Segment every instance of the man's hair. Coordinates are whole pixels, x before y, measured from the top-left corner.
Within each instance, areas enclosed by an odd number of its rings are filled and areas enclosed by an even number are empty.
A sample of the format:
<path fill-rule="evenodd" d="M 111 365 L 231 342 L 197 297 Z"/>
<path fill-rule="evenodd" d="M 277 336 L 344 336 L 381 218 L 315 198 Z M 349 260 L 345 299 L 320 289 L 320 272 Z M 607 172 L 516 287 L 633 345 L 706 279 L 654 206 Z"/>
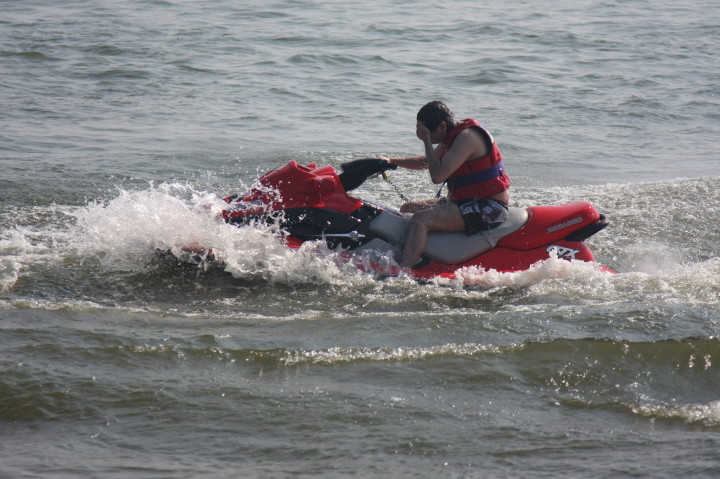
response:
<path fill-rule="evenodd" d="M 455 121 L 452 113 L 448 107 L 441 101 L 431 101 L 423 106 L 419 111 L 417 115 L 417 120 L 419 121 L 432 132 L 437 129 L 441 122 L 445 122 L 448 130 L 451 130 L 455 125 Z"/>

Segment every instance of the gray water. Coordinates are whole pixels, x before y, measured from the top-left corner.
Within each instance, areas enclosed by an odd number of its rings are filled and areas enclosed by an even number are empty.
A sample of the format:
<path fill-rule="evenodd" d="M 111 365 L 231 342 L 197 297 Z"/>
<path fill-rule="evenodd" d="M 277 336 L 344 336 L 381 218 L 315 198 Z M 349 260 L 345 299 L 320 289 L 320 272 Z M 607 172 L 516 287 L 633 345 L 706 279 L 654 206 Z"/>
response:
<path fill-rule="evenodd" d="M 0 477 L 280 477 L 716 477 L 720 472 L 720 225 L 720 108 L 720 7 L 712 1 L 405 2 L 103 1 L 88 2 L 0 1 Z M 291 253 L 266 231 L 233 228 L 211 220 L 226 195 L 244 190 L 257 176 L 290 160 L 334 165 L 363 156 L 420 154 L 421 145 L 414 135 L 415 111 L 432 98 L 446 101 L 459 117 L 475 117 L 491 130 L 504 154 L 516 207 L 588 199 L 611 220 L 610 227 L 588 241 L 598 261 L 619 272 L 611 276 L 588 264 L 549 259 L 522 273 L 464 270 L 458 280 L 420 284 L 406 277 L 380 279 L 354 270 L 318 244 Z M 157 258 L 154 251 L 193 241 L 211 245 L 226 256 L 226 268 L 196 272 Z M 391 179 L 403 193 L 417 200 L 435 194 L 425 172 L 397 171 Z M 391 185 L 375 179 L 356 191 L 363 198 L 396 206 L 402 202 Z"/>

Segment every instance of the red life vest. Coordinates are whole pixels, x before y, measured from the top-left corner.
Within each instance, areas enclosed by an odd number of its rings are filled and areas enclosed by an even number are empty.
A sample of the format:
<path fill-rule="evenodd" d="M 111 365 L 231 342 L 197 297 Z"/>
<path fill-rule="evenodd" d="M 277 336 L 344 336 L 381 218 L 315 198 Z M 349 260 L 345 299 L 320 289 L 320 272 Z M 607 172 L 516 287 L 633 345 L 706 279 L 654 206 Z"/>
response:
<path fill-rule="evenodd" d="M 443 146 L 441 158 L 447 153 L 458 134 L 468 128 L 474 128 L 478 130 L 486 141 L 489 151 L 487 155 L 464 162 L 447 180 L 450 200 L 477 199 L 488 198 L 509 188 L 510 180 L 504 168 L 500 151 L 490 134 L 475 119 L 465 119 L 460 122 L 448 134 L 443 142 Z"/>

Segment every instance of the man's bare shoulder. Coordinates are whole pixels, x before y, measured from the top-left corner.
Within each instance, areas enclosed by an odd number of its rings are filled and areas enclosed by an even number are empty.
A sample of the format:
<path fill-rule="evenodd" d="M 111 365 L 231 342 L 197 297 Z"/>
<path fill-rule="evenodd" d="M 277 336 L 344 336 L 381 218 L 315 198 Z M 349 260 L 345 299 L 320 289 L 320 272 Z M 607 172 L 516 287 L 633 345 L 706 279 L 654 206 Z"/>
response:
<path fill-rule="evenodd" d="M 459 133 L 453 142 L 453 146 L 456 146 L 466 151 L 472 151 L 471 159 L 486 155 L 488 153 L 485 141 L 481 133 L 474 128 L 467 128 Z"/>

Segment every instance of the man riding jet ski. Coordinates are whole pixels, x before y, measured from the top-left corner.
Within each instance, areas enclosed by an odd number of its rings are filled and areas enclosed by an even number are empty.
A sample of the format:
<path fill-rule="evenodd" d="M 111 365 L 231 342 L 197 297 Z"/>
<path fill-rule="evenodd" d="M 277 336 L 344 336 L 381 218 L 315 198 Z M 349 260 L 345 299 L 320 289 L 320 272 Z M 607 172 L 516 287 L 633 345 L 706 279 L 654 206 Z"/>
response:
<path fill-rule="evenodd" d="M 579 201 L 557 206 L 509 207 L 509 181 L 500 152 L 490 133 L 470 118 L 456 123 L 452 114 L 442 102 L 434 101 L 423 106 L 417 116 L 416 134 L 425 146 L 425 156 L 389 159 L 371 157 L 342 164 L 339 175 L 332 166 L 300 165 L 293 161 L 262 176 L 247 193 L 226 198 L 228 206 L 221 214 L 225 222 L 239 226 L 261 223 L 276 225 L 286 245 L 295 249 L 307 241 L 325 240 L 331 248 L 341 247 L 343 256 L 363 269 L 391 275 L 405 270 L 417 278 L 453 277 L 458 269 L 471 267 L 508 272 L 524 270 L 538 262 L 552 257 L 593 262 L 594 256 L 584 241 L 607 226 L 608 222 L 589 202 Z M 347 194 L 369 179 L 399 166 L 414 169 L 428 169 L 433 183 L 448 184 L 449 196 L 405 203 L 399 211 L 367 202 Z M 196 264 L 219 260 L 214 251 L 203 247 L 187 246 L 182 249 L 182 259 Z"/>
<path fill-rule="evenodd" d="M 398 158 L 388 160 L 399 166 L 414 169 L 428 169 L 434 184 L 448 184 L 449 195 L 440 199 L 440 190 L 437 197 L 429 200 L 407 203 L 401 208 L 401 212 L 414 213 L 409 228 L 402 255 L 401 266 L 412 267 L 423 252 L 429 231 L 464 231 L 469 235 L 497 227 L 505 221 L 508 215 L 509 193 L 510 180 L 504 168 L 500 151 L 489 132 L 473 119 L 466 119 L 456 123 L 450 109 L 441 101 L 432 101 L 423 106 L 417 114 L 416 135 L 424 143 L 425 156 Z"/>

